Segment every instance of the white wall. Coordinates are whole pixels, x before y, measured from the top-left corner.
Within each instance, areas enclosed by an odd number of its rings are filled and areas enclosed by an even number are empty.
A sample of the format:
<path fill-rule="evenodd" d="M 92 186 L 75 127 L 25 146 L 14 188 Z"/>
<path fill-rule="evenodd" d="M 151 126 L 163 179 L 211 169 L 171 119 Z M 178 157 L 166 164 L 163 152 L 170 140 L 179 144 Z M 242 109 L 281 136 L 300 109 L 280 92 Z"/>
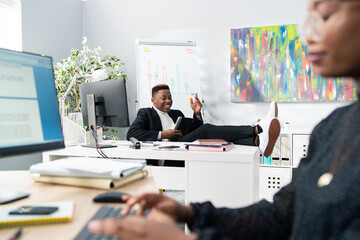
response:
<path fill-rule="evenodd" d="M 225 0 L 221 1 L 209 0 L 183 0 L 179 1 L 161 0 L 91 0 L 83 3 L 83 34 L 88 37 L 90 47 L 102 46 L 103 54 L 112 54 L 117 56 L 126 63 L 125 70 L 129 77 L 128 88 L 129 107 L 132 121 L 135 117 L 136 75 L 135 39 L 182 40 L 196 40 L 198 48 L 199 69 L 202 97 L 205 101 L 205 118 L 207 122 L 218 124 L 250 124 L 267 113 L 268 103 L 247 103 L 235 104 L 230 102 L 230 29 L 243 27 L 286 24 L 296 23 L 306 16 L 306 0 Z M 279 103 L 280 122 L 289 121 L 292 127 L 299 128 L 311 128 L 334 109 L 347 103 Z"/>
<path fill-rule="evenodd" d="M 53 57 L 54 63 L 69 56 L 72 48 L 80 48 L 82 39 L 82 0 L 22 0 L 22 25 L 23 51 L 31 52 L 48 55 Z"/>

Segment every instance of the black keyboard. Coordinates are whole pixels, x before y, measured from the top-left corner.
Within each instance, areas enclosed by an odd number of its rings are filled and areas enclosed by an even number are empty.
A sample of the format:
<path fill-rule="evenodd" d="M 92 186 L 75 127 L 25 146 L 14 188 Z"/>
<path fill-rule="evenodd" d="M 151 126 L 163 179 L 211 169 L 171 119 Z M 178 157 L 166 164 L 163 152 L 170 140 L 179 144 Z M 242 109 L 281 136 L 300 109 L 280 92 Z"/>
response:
<path fill-rule="evenodd" d="M 89 232 L 87 227 L 89 222 L 93 220 L 103 219 L 108 218 L 121 218 L 120 211 L 121 213 L 121 208 L 115 207 L 102 206 L 96 213 L 87 223 L 81 231 L 76 237 L 74 240 L 122 240 L 116 237 L 107 236 L 103 235 L 93 234 Z M 129 213 L 134 215 L 134 212 Z"/>

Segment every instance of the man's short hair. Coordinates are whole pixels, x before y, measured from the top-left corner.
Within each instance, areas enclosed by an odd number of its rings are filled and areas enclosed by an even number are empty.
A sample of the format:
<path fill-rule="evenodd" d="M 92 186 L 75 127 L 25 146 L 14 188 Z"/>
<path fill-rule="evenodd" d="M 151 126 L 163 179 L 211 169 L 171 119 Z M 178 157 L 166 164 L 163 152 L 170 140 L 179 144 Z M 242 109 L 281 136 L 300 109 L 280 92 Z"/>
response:
<path fill-rule="evenodd" d="M 157 92 L 161 90 L 170 90 L 168 85 L 166 84 L 159 84 L 155 85 L 152 89 L 152 97 L 154 97 Z"/>

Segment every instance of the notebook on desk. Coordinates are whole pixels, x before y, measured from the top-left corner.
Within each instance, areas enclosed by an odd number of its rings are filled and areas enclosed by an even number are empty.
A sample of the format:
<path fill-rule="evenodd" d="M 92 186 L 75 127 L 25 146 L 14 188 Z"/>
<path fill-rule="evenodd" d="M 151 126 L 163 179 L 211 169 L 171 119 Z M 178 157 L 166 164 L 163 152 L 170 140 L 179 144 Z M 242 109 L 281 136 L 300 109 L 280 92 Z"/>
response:
<path fill-rule="evenodd" d="M 185 148 L 190 151 L 197 151 L 214 152 L 224 152 L 232 148 L 233 148 L 234 144 L 230 142 L 226 144 L 185 144 Z"/>
<path fill-rule="evenodd" d="M 74 186 L 93 188 L 102 189 L 115 189 L 138 180 L 145 178 L 148 174 L 146 170 L 140 170 L 120 179 L 106 178 L 101 178 L 81 177 L 61 176 L 53 175 L 35 174 L 31 174 L 33 180 L 40 182 L 59 184 Z"/>
<path fill-rule="evenodd" d="M 143 169 L 146 165 L 146 161 L 138 159 L 138 160 L 131 159 L 128 161 L 125 159 L 114 159 L 110 158 L 102 159 L 97 158 L 77 157 L 69 157 L 58 160 L 42 163 L 35 164 L 30 167 L 30 172 L 33 174 L 52 175 L 61 176 L 84 177 L 101 178 L 105 178 L 120 179 L 131 174 Z"/>
<path fill-rule="evenodd" d="M 0 206 L 0 228 L 13 227 L 32 225 L 45 224 L 54 223 L 71 222 L 73 217 L 74 211 L 74 203 L 71 201 L 65 201 L 63 202 L 53 202 L 34 204 L 9 204 Z M 46 215 L 11 215 L 8 213 L 17 209 L 23 206 L 38 206 L 47 207 L 49 206 L 58 208 L 58 210 L 53 213 Z"/>
<path fill-rule="evenodd" d="M 194 142 L 198 144 L 214 145 L 218 145 L 229 144 L 229 142 L 222 139 L 198 139 Z"/>

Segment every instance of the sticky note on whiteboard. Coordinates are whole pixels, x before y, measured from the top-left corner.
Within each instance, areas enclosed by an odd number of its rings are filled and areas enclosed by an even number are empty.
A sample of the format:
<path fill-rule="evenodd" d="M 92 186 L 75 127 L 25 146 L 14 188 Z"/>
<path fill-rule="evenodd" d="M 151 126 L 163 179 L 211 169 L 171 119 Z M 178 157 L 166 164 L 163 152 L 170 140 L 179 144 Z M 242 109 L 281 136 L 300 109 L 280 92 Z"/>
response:
<path fill-rule="evenodd" d="M 143 51 L 146 52 L 150 51 L 149 50 L 148 47 L 143 47 Z"/>

